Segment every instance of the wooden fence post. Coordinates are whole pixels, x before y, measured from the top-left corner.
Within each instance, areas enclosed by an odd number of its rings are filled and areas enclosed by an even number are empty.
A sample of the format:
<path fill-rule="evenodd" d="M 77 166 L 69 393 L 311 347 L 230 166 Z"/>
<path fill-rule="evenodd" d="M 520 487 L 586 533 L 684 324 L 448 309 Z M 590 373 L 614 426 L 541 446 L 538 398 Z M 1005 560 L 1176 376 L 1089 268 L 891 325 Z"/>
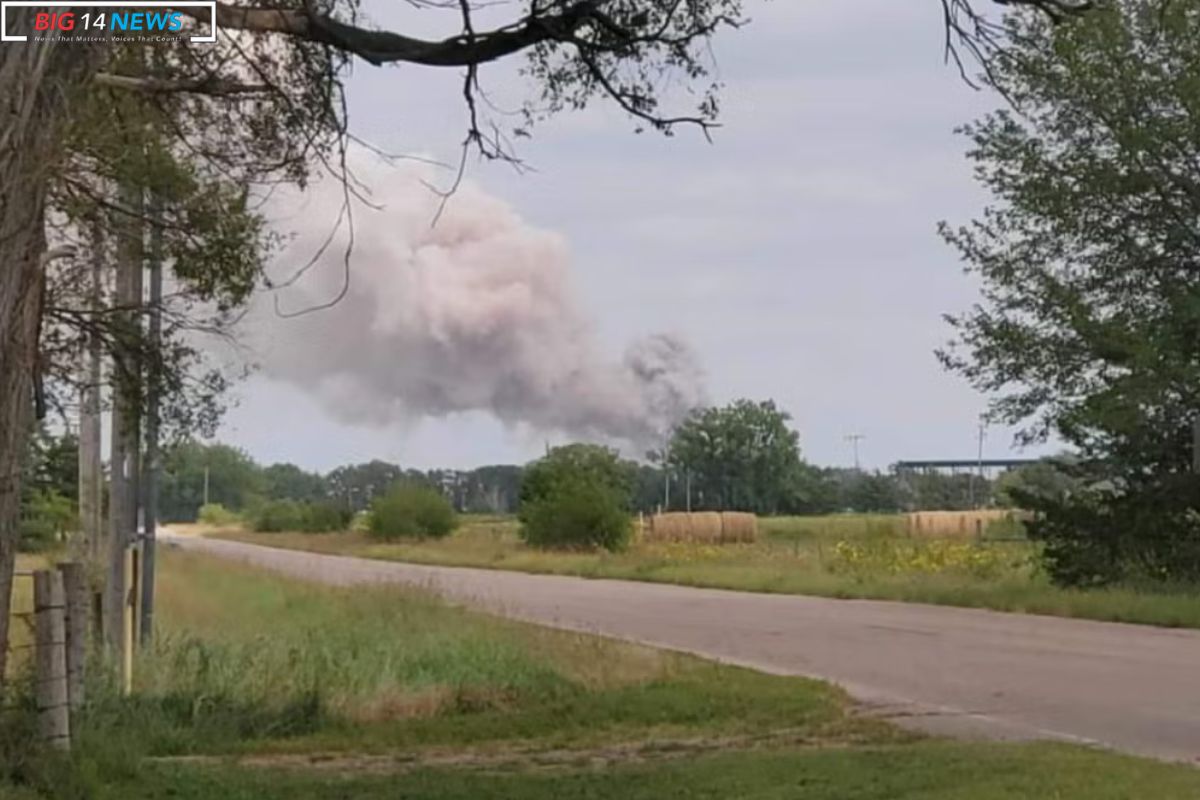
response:
<path fill-rule="evenodd" d="M 79 562 L 62 562 L 57 566 L 62 576 L 66 606 L 66 660 L 69 704 L 73 713 L 83 706 L 85 698 L 85 674 L 87 651 L 89 595 L 84 565 Z"/>
<path fill-rule="evenodd" d="M 38 713 L 38 731 L 40 739 L 53 747 L 64 749 L 70 748 L 69 711 L 66 653 L 65 601 L 62 576 L 56 571 L 39 570 L 34 573 L 34 585 L 36 645 L 36 697 Z"/>

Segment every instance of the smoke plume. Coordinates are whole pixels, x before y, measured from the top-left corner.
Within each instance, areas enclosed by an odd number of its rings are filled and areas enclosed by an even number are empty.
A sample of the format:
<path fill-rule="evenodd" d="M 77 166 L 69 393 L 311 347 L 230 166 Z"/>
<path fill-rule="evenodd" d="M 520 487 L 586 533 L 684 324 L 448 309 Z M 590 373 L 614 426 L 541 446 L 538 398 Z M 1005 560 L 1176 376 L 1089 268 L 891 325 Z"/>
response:
<path fill-rule="evenodd" d="M 441 199 L 423 183 L 428 171 L 419 167 L 395 168 L 372 158 L 368 169 L 359 164 L 358 175 L 369 177 L 371 204 L 354 202 L 348 290 L 334 306 L 289 318 L 260 318 L 257 343 L 267 375 L 289 382 L 316 397 L 328 412 L 344 422 L 383 425 L 477 409 L 489 412 L 507 424 L 642 447 L 655 444 L 689 410 L 703 401 L 702 376 L 692 349 L 674 335 L 654 334 L 632 344 L 620 359 L 603 354 L 572 293 L 568 249 L 562 237 L 527 224 L 508 205 L 466 182 L 437 216 Z M 328 302 L 342 290 L 350 226 L 345 224 L 330 238 L 343 202 L 342 186 L 329 178 L 303 193 L 271 200 L 275 228 L 294 235 L 269 272 L 278 285 L 302 270 L 300 279 L 270 294 L 283 315 Z"/>

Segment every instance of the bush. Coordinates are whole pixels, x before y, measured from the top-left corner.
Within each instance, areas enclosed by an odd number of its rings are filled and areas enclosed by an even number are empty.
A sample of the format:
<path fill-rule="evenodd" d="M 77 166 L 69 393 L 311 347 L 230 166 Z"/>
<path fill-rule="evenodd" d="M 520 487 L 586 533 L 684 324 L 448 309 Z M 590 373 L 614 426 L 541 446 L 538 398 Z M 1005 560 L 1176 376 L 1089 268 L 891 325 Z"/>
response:
<path fill-rule="evenodd" d="M 521 538 L 532 547 L 563 549 L 603 549 L 615 552 L 623 549 L 628 543 L 632 529 L 631 520 L 620 492 L 602 484 L 580 480 L 558 484 L 553 492 L 535 501 L 524 504 L 522 510 Z"/>
<path fill-rule="evenodd" d="M 344 531 L 349 529 L 352 516 L 351 512 L 337 504 L 325 502 L 303 504 L 304 516 L 301 529 L 306 532 L 321 532 Z"/>
<path fill-rule="evenodd" d="M 599 445 L 573 444 L 554 448 L 542 458 L 527 466 L 522 474 L 519 517 L 524 521 L 526 508 L 555 495 L 559 489 L 569 484 L 584 483 L 600 486 L 610 490 L 619 500 L 623 508 L 628 508 L 631 501 L 636 467 L 629 462 L 622 461 L 616 451 Z"/>
<path fill-rule="evenodd" d="M 228 526 L 236 524 L 240 521 L 238 515 L 227 509 L 220 503 L 209 503 L 200 507 L 197 518 L 199 522 L 210 525 L 217 526 Z"/>
<path fill-rule="evenodd" d="M 263 503 L 254 513 L 253 526 L 256 531 L 263 532 L 299 531 L 302 515 L 300 504 L 291 500 L 274 500 Z"/>
<path fill-rule="evenodd" d="M 458 521 L 452 506 L 441 493 L 431 487 L 416 485 L 399 485 L 386 494 L 374 499 L 371 505 L 368 527 L 371 534 L 382 539 L 409 538 L 440 538 L 449 534 L 457 527 Z"/>
<path fill-rule="evenodd" d="M 1059 585 L 1077 587 L 1099 586 L 1117 583 L 1195 583 L 1200 580 L 1200 494 L 1193 474 L 1178 474 L 1091 488 L 1060 498 L 1023 496 L 1023 505 L 1037 514 L 1027 525 L 1030 538 L 1044 543 L 1043 553 L 1049 575 Z"/>
<path fill-rule="evenodd" d="M 253 517 L 253 527 L 258 532 L 273 532 L 294 531 L 314 533 L 346 530 L 350 521 L 350 513 L 331 503 L 304 503 L 291 500 L 273 500 L 265 503 L 258 508 Z"/>

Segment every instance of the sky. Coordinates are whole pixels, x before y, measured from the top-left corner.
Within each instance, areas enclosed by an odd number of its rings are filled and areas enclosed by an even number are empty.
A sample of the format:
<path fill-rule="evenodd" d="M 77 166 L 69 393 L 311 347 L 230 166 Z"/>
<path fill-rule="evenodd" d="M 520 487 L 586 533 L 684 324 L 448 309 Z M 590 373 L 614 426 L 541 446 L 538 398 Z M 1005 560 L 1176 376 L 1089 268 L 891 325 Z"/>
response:
<path fill-rule="evenodd" d="M 722 126 L 708 143 L 698 131 L 682 129 L 673 137 L 634 132 L 634 124 L 609 106 L 560 116 L 538 127 L 517 145 L 530 170 L 470 160 L 467 180 L 514 209 L 526 223 L 562 237 L 571 289 L 600 346 L 617 355 L 632 339 L 668 331 L 696 350 L 711 402 L 771 398 L 792 416 L 807 461 L 848 467 L 855 457 L 846 436 L 858 433 L 862 466 L 881 469 L 900 459 L 974 458 L 986 399 L 939 365 L 933 353 L 951 334 L 941 315 L 965 310 L 978 298 L 978 287 L 936 232 L 937 221 L 967 222 L 989 199 L 973 182 L 964 140 L 953 129 L 998 105 L 996 97 L 970 88 L 943 59 L 940 5 L 934 1 L 832 0 L 813 2 L 746 0 L 749 26 L 722 34 L 715 47 L 723 91 Z M 267 376 L 270 369 L 240 384 L 218 439 L 243 447 L 261 462 L 289 461 L 317 471 L 377 457 L 420 469 L 524 462 L 570 437 L 560 432 L 504 423 L 482 411 L 410 418 L 384 425 L 353 425 L 331 415 L 315 396 Z M 352 132 L 383 150 L 455 162 L 466 125 L 459 74 L 406 66 L 378 69 L 359 63 L 347 84 Z M 480 76 L 500 107 L 515 104 L 527 88 L 511 62 L 487 67 Z M 369 1 L 363 6 L 376 24 L 413 31 L 413 12 L 402 5 Z M 988 427 L 984 456 L 1039 455 L 1013 448 L 1013 430 Z M 423 12 L 415 31 L 436 34 L 438 20 Z M 275 319 L 273 336 L 289 337 L 288 320 Z M 436 171 L 448 186 L 454 174 Z"/>

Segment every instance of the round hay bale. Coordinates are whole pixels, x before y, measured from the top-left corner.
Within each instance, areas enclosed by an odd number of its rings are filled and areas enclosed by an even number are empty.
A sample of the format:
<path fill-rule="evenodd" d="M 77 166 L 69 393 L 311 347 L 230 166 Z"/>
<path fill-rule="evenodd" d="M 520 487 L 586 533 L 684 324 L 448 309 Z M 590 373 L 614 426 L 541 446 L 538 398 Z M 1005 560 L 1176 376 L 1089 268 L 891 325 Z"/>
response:
<path fill-rule="evenodd" d="M 651 516 L 648 532 L 647 541 L 656 542 L 675 542 L 686 541 L 689 534 L 690 526 L 688 515 L 683 513 L 662 513 Z"/>
<path fill-rule="evenodd" d="M 722 515 L 718 512 L 695 512 L 690 515 L 690 529 L 691 541 L 705 543 L 719 543 L 722 539 Z"/>
<path fill-rule="evenodd" d="M 721 541 L 728 543 L 751 543 L 757 540 L 757 519 L 754 514 L 741 512 L 722 512 L 721 517 L 722 530 Z"/>

